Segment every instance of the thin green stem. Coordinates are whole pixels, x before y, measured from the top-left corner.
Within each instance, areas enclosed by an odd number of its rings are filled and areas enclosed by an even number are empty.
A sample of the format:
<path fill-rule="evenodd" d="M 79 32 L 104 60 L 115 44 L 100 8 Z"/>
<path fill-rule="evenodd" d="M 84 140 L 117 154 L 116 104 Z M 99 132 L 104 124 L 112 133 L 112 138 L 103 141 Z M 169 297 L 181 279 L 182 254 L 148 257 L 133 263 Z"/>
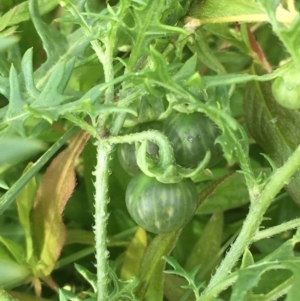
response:
<path fill-rule="evenodd" d="M 11 187 L 0 199 L 0 215 L 5 211 L 10 204 L 14 201 L 16 197 L 25 186 L 41 169 L 51 158 L 67 141 L 71 137 L 78 131 L 78 127 L 74 126 L 69 130 L 57 141 L 29 168 Z"/>
<path fill-rule="evenodd" d="M 94 127 L 88 124 L 85 120 L 78 116 L 70 113 L 68 113 L 64 115 L 64 118 L 70 121 L 75 124 L 82 129 L 91 135 L 91 136 L 96 137 L 97 133 Z"/>
<path fill-rule="evenodd" d="M 254 236 L 259 227 L 265 212 L 277 194 L 285 184 L 292 176 L 296 172 L 300 165 L 300 145 L 290 157 L 283 166 L 278 169 L 273 175 L 258 198 L 253 202 L 251 203 L 249 213 L 243 225 L 241 232 L 222 262 L 203 293 L 199 301 L 207 300 L 211 300 L 212 296 L 211 292 L 215 286 L 219 285 L 231 271 L 245 250 L 252 242 Z"/>
<path fill-rule="evenodd" d="M 254 237 L 252 241 L 254 242 L 258 241 L 262 239 L 268 238 L 283 232 L 300 227 L 300 218 L 298 218 L 287 222 L 283 223 L 277 226 L 272 227 L 265 230 L 259 231 Z"/>
<path fill-rule="evenodd" d="M 72 254 L 61 259 L 56 263 L 54 270 L 56 270 L 62 267 L 75 262 L 86 256 L 93 254 L 95 252 L 95 248 L 92 246 L 93 247 L 88 247 Z"/>
<path fill-rule="evenodd" d="M 95 175 L 95 224 L 94 228 L 95 236 L 96 260 L 97 276 L 97 301 L 106 301 L 108 294 L 109 272 L 108 259 L 109 253 L 107 250 L 107 230 L 106 230 L 108 215 L 107 208 L 107 204 L 109 200 L 108 190 L 109 168 L 110 154 L 113 147 L 101 140 L 97 140 L 97 163 L 94 175 Z"/>

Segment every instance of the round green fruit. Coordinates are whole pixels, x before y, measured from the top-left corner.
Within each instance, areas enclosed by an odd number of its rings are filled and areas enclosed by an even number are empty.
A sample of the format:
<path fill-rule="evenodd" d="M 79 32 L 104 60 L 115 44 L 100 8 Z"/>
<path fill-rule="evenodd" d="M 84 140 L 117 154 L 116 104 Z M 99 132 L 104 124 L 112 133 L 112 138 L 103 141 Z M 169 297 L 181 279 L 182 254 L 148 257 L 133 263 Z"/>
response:
<path fill-rule="evenodd" d="M 286 76 L 284 77 L 277 77 L 274 81 L 272 85 L 272 89 L 273 95 L 278 104 L 285 108 L 290 109 L 300 109 L 300 83 L 298 84 L 294 82 Z"/>
<path fill-rule="evenodd" d="M 198 203 L 198 194 L 195 184 L 189 179 L 185 179 L 178 183 L 167 184 L 157 181 L 156 178 L 149 177 L 140 172 L 132 178 L 127 188 L 125 198 L 128 211 L 134 221 L 146 230 L 153 233 L 166 233 L 174 231 L 181 228 L 190 221 L 194 214 Z"/>
<path fill-rule="evenodd" d="M 135 146 L 133 143 L 131 144 L 126 143 L 128 144 L 122 144 L 118 146 L 118 158 L 120 163 L 123 168 L 128 174 L 132 176 L 139 172 L 140 170 L 137 164 L 136 157 Z M 130 129 L 124 134 L 127 134 L 140 132 L 151 129 L 160 130 L 161 130 L 162 126 L 161 123 L 157 122 L 153 122 L 149 123 L 141 124 Z M 154 143 L 150 142 L 148 142 L 147 151 L 148 155 L 154 158 L 156 158 L 158 155 L 159 150 L 158 146 Z"/>
<path fill-rule="evenodd" d="M 211 167 L 221 160 L 222 156 L 222 151 L 220 145 L 215 143 L 216 138 L 220 135 L 220 131 L 216 125 L 205 115 L 199 112 L 187 114 L 174 111 L 165 121 L 163 128 L 163 132 L 169 139 L 173 147 L 176 162 L 183 167 L 194 168 L 202 161 L 207 151 L 210 150 L 211 154 L 211 158 L 208 167 Z"/>

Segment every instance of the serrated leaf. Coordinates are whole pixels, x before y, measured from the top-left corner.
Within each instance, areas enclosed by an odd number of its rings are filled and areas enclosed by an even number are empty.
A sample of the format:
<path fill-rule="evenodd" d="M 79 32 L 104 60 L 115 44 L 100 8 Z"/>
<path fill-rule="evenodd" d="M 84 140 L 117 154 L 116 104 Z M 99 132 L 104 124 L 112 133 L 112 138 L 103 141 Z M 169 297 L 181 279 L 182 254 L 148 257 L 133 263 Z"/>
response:
<path fill-rule="evenodd" d="M 25 131 L 23 126 L 24 120 L 28 117 L 28 113 L 24 112 L 24 107 L 27 103 L 23 98 L 20 85 L 15 67 L 12 65 L 10 70 L 9 83 L 10 87 L 14 87 L 10 89 L 9 98 L 9 102 L 8 107 L 3 118 L 3 124 L 8 124 L 7 128 L 6 128 L 4 133 L 7 137 L 7 135 L 12 135 L 17 134 L 21 136 L 25 136 Z"/>
<path fill-rule="evenodd" d="M 33 204 L 34 198 L 36 194 L 37 189 L 37 185 L 35 177 L 33 177 L 24 188 L 20 193 L 16 199 L 17 208 L 20 222 L 23 227 L 25 235 L 26 249 L 26 259 L 28 263 L 33 254 L 33 248 L 34 248 L 33 244 L 31 227 L 31 223 L 30 216 Z M 24 172 L 34 164 L 30 162 Z"/>
<path fill-rule="evenodd" d="M 138 275 L 140 268 L 141 262 L 147 246 L 147 234 L 145 230 L 143 228 L 139 227 L 137 231 L 129 244 L 129 245 L 126 251 L 125 256 L 122 267 L 120 273 L 120 275 L 121 279 L 126 280 L 130 279 L 133 275 Z"/>
<path fill-rule="evenodd" d="M 66 238 L 66 230 L 62 220 L 62 215 L 65 205 L 72 193 L 75 186 L 75 173 L 74 171 L 75 163 L 85 144 L 89 138 L 88 134 L 80 131 L 74 138 L 67 149 L 60 153 L 52 162 L 44 175 L 35 197 L 32 218 L 34 237 L 34 243 L 36 255 L 40 262 L 39 266 L 36 267 L 41 276 L 46 276 L 50 274 L 59 256 Z"/>
<path fill-rule="evenodd" d="M 172 266 L 174 270 L 166 270 L 165 273 L 170 274 L 174 274 L 182 277 L 187 280 L 188 284 L 187 285 L 183 285 L 182 288 L 187 289 L 191 289 L 194 293 L 196 299 L 198 300 L 199 296 L 199 291 L 201 287 L 202 287 L 204 283 L 200 283 L 196 280 L 196 276 L 199 271 L 201 267 L 201 265 L 197 265 L 193 267 L 190 271 L 187 271 L 181 267 L 177 261 L 173 258 L 169 256 L 164 256 L 164 259 Z"/>
<path fill-rule="evenodd" d="M 267 262 L 251 266 L 245 269 L 240 270 L 238 274 L 238 279 L 233 287 L 233 291 L 231 296 L 230 301 L 243 301 L 248 291 L 259 283 L 259 280 L 263 273 L 270 270 L 277 270 L 286 269 L 292 271 L 294 276 L 294 283 L 288 293 L 287 300 L 296 300 L 299 296 L 300 292 L 300 288 L 298 284 L 300 280 L 300 258 L 292 258 L 288 260 L 283 260 L 279 262 Z"/>
<path fill-rule="evenodd" d="M 134 292 L 136 288 L 140 282 L 139 278 L 136 276 L 134 276 L 130 279 L 126 281 L 123 281 L 119 279 L 113 270 L 110 270 L 110 277 L 112 280 L 114 288 L 113 292 L 109 295 L 109 300 L 113 301 L 126 300 L 138 301 L 140 300 L 135 298 Z"/>
<path fill-rule="evenodd" d="M 266 154 L 276 163 L 277 167 L 283 166 L 283 164 L 300 143 L 300 137 L 298 134 L 298 125 L 300 122 L 300 112 L 297 110 L 289 110 L 282 107 L 275 101 L 272 92 L 270 82 L 251 82 L 246 85 L 245 101 L 244 102 L 245 120 L 250 133 L 255 140 L 263 149 Z M 300 191 L 299 180 L 297 180 L 298 174 L 296 172 L 294 179 L 293 177 L 285 187 L 287 191 L 296 203 L 300 206 Z M 252 70 L 254 74 L 258 72 L 254 66 Z"/>
<path fill-rule="evenodd" d="M 49 25 L 42 21 L 37 4 L 37 0 L 29 0 L 29 10 L 31 18 L 36 29 L 43 42 L 43 46 L 47 54 L 47 59 L 43 65 L 35 71 L 34 77 L 37 89 L 42 89 L 47 82 L 57 64 L 64 62 L 69 61 L 75 57 L 76 58 L 84 54 L 85 51 L 90 42 L 90 38 L 87 39 L 81 29 L 79 29 L 70 35 L 69 34 L 68 40 L 61 32 L 57 30 L 53 24 Z"/>
<path fill-rule="evenodd" d="M 265 272 L 275 269 L 277 270 L 286 269 L 292 272 L 294 277 L 294 282 L 289 292 L 288 293 L 287 300 L 297 300 L 300 292 L 300 289 L 298 284 L 300 280 L 300 261 L 299 257 L 294 255 L 293 249 L 295 245 L 299 242 L 300 237 L 300 233 L 299 228 L 295 235 L 290 239 L 283 243 L 280 247 L 260 261 L 245 268 L 238 271 L 238 277 L 237 281 L 233 287 L 233 290 L 230 301 L 240 301 L 244 300 L 247 293 L 258 284 L 261 277 Z"/>
<path fill-rule="evenodd" d="M 144 300 L 146 299 L 150 301 L 159 301 L 163 299 L 163 272 L 165 265 L 165 261 L 161 258 L 165 255 L 168 255 L 173 249 L 180 234 L 180 231 L 170 233 L 166 234 L 160 234 L 155 237 L 147 249 L 144 255 L 140 270 L 139 276 L 141 283 L 136 290 L 136 295 L 138 299 Z"/>
<path fill-rule="evenodd" d="M 69 62 L 62 62 L 57 64 L 43 89 L 36 99 L 32 102 L 28 108 L 28 110 L 33 110 L 37 115 L 37 113 L 41 115 L 52 123 L 52 121 L 57 120 L 62 113 L 60 109 L 60 105 L 66 101 L 71 99 L 71 97 L 63 94 L 66 86 L 70 78 L 74 65 L 74 60 L 70 60 Z"/>
<path fill-rule="evenodd" d="M 139 65 L 137 60 L 141 60 L 144 56 L 148 54 L 148 47 L 151 42 L 155 38 L 164 37 L 171 34 L 175 34 L 186 33 L 183 29 L 178 27 L 165 25 L 161 23 L 164 11 L 165 11 L 165 3 L 159 0 L 155 0 L 149 1 L 149 0 L 142 3 L 131 3 L 130 6 L 131 19 L 134 19 L 134 26 L 129 26 L 123 22 L 123 27 L 131 41 L 133 45 L 132 51 L 129 59 L 127 65 L 127 71 L 131 71 L 135 69 Z"/>
<path fill-rule="evenodd" d="M 189 43 L 188 45 L 191 50 L 195 53 L 197 53 L 197 56 L 200 61 L 209 68 L 213 70 L 218 73 L 226 73 L 226 71 L 220 62 L 215 56 L 210 47 L 208 46 L 207 41 L 202 32 L 201 29 L 197 29 L 194 34 L 194 39 L 193 43 Z"/>

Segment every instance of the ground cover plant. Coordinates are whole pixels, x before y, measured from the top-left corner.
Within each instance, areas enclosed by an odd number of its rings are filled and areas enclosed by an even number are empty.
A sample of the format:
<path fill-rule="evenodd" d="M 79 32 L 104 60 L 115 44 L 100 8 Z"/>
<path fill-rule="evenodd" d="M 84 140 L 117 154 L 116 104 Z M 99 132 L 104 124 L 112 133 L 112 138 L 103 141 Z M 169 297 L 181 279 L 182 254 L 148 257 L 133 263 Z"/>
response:
<path fill-rule="evenodd" d="M 299 168 L 300 164 L 300 74 L 300 32 L 299 2 L 290 0 L 116 0 L 112 1 L 96 0 L 1 0 L 0 6 L 0 301 L 60 300 L 111 300 L 169 301 L 248 300 L 299 300 L 300 262 L 299 252 L 300 202 Z"/>

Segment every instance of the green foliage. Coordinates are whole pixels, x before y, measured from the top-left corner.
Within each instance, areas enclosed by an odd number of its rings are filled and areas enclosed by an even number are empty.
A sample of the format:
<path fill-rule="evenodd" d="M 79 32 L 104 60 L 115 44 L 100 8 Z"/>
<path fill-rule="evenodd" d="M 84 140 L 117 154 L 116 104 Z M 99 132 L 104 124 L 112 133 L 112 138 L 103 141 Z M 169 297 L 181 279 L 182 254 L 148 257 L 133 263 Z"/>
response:
<path fill-rule="evenodd" d="M 193 0 L 123 0 L 107 1 L 85 0 L 46 0 L 6 1 L 0 3 L 0 300 L 10 301 L 61 300 L 117 301 L 122 300 L 146 301 L 273 300 L 284 297 L 288 300 L 299 300 L 299 239 L 300 214 L 299 167 L 300 163 L 298 94 L 300 59 L 300 18 L 295 1 L 241 0 Z M 195 197 L 191 220 L 181 230 L 155 235 L 135 225 L 126 208 L 125 194 L 132 177 L 120 167 L 116 143 L 130 148 L 135 167 L 160 185 L 179 187 L 187 181 L 193 185 Z M 190 163 L 183 164 L 175 150 L 188 142 L 168 139 L 161 129 L 143 129 L 141 124 L 148 122 L 166 123 L 173 111 L 186 116 L 204 116 L 216 131 L 198 159 L 187 150 L 184 154 Z M 171 195 L 149 198 L 150 189 L 143 186 L 139 191 L 148 196 L 148 205 L 156 208 L 151 217 L 155 220 L 160 212 L 170 212 L 167 203 L 179 209 L 172 229 L 177 229 L 186 209 L 182 202 L 188 195 L 182 188 L 180 201 Z M 171 134 L 177 137 L 181 130 L 190 138 L 199 140 L 203 147 L 207 142 L 207 135 L 184 130 L 185 124 Z M 223 153 L 213 165 L 209 165 L 214 145 Z M 188 125 L 194 129 L 199 125 L 196 117 Z M 149 152 L 148 145 L 154 146 L 155 153 Z M 143 207 L 135 213 L 143 217 Z M 137 132 L 132 132 L 133 127 L 142 128 Z M 170 222 L 170 215 L 163 218 Z"/>

